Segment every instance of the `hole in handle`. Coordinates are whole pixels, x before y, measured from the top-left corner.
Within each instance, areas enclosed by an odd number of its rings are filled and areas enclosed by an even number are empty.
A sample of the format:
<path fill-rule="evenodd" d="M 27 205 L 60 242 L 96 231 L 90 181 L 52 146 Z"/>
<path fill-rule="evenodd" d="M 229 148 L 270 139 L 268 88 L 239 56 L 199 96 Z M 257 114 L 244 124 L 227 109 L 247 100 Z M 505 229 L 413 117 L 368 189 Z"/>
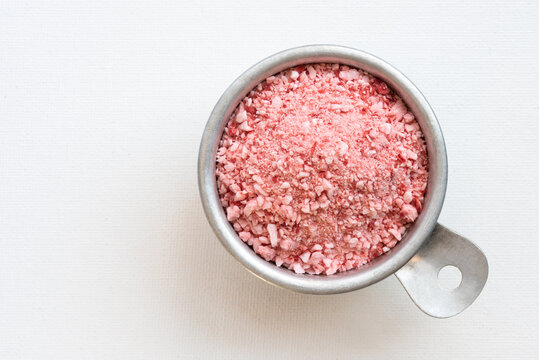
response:
<path fill-rule="evenodd" d="M 455 289 L 459 287 L 462 281 L 462 274 L 460 270 L 456 266 L 448 265 L 441 268 L 438 274 L 438 278 L 440 286 L 444 289 L 450 291 Z"/>

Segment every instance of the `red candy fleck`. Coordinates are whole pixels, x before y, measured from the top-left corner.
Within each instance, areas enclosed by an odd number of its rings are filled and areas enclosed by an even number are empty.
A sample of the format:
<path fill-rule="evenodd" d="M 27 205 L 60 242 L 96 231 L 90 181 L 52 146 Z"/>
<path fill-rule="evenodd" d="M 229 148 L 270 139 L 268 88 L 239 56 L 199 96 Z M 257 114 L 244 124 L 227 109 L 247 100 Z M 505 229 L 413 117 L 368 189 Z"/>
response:
<path fill-rule="evenodd" d="M 389 93 L 389 89 L 386 83 L 378 79 L 374 79 L 373 84 L 376 89 L 377 92 L 382 95 L 385 95 Z"/>

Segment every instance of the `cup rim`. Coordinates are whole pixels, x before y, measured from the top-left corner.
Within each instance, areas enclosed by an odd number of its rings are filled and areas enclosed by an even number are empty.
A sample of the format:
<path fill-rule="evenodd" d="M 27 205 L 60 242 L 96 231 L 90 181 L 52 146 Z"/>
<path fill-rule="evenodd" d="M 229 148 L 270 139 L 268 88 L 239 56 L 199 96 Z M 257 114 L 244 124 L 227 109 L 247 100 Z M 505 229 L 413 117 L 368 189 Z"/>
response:
<path fill-rule="evenodd" d="M 412 258 L 427 239 L 434 228 L 442 208 L 447 186 L 447 155 L 443 135 L 435 114 L 426 99 L 416 86 L 403 74 L 387 62 L 369 53 L 352 48 L 335 45 L 307 45 L 282 51 L 268 57 L 249 68 L 234 81 L 225 91 L 216 104 L 207 122 L 200 145 L 198 160 L 198 183 L 200 196 L 205 214 L 213 230 L 226 250 L 253 274 L 274 285 L 299 292 L 315 294 L 329 294 L 346 292 L 366 287 L 383 279 L 397 271 Z M 362 69 L 383 80 L 403 99 L 415 116 L 425 136 L 429 166 L 429 177 L 422 211 L 403 238 L 394 248 L 356 269 L 329 275 L 297 274 L 291 270 L 279 267 L 256 254 L 253 249 L 241 240 L 227 219 L 219 198 L 215 173 L 217 148 L 228 119 L 241 100 L 259 83 L 268 77 L 288 68 L 309 63 L 338 63 Z"/>

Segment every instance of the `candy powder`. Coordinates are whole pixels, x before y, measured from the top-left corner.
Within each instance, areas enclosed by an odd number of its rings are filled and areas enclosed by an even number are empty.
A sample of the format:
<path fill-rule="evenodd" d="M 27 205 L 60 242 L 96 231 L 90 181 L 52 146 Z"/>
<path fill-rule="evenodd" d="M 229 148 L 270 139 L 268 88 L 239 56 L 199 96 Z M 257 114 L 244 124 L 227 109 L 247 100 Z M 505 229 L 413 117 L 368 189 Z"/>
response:
<path fill-rule="evenodd" d="M 382 81 L 361 70 L 337 64 L 313 64 L 288 69 L 263 81 L 243 99 L 232 115 L 224 131 L 217 154 L 217 181 L 220 198 L 228 219 L 241 238 L 266 260 L 300 273 L 328 275 L 357 268 L 389 250 L 397 244 L 421 211 L 428 178 L 428 161 L 424 139 L 418 123 L 401 98 Z"/>

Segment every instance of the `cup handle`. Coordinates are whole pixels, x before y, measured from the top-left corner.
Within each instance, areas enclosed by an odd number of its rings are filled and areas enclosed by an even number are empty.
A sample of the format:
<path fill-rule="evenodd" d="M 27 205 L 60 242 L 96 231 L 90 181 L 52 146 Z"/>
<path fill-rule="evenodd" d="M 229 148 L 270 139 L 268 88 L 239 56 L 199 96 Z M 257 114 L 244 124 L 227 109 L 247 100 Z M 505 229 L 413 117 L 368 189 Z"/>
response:
<path fill-rule="evenodd" d="M 411 260 L 399 270 L 395 274 L 414 303 L 425 313 L 436 318 L 447 318 L 458 314 L 468 307 L 480 294 L 488 278 L 488 263 L 484 254 L 475 244 L 441 225 L 437 224 L 430 237 Z M 447 265 L 452 265 L 459 269 L 462 275 L 462 280 L 459 286 L 452 290 L 446 290 L 440 284 L 438 277 L 440 270 Z"/>

